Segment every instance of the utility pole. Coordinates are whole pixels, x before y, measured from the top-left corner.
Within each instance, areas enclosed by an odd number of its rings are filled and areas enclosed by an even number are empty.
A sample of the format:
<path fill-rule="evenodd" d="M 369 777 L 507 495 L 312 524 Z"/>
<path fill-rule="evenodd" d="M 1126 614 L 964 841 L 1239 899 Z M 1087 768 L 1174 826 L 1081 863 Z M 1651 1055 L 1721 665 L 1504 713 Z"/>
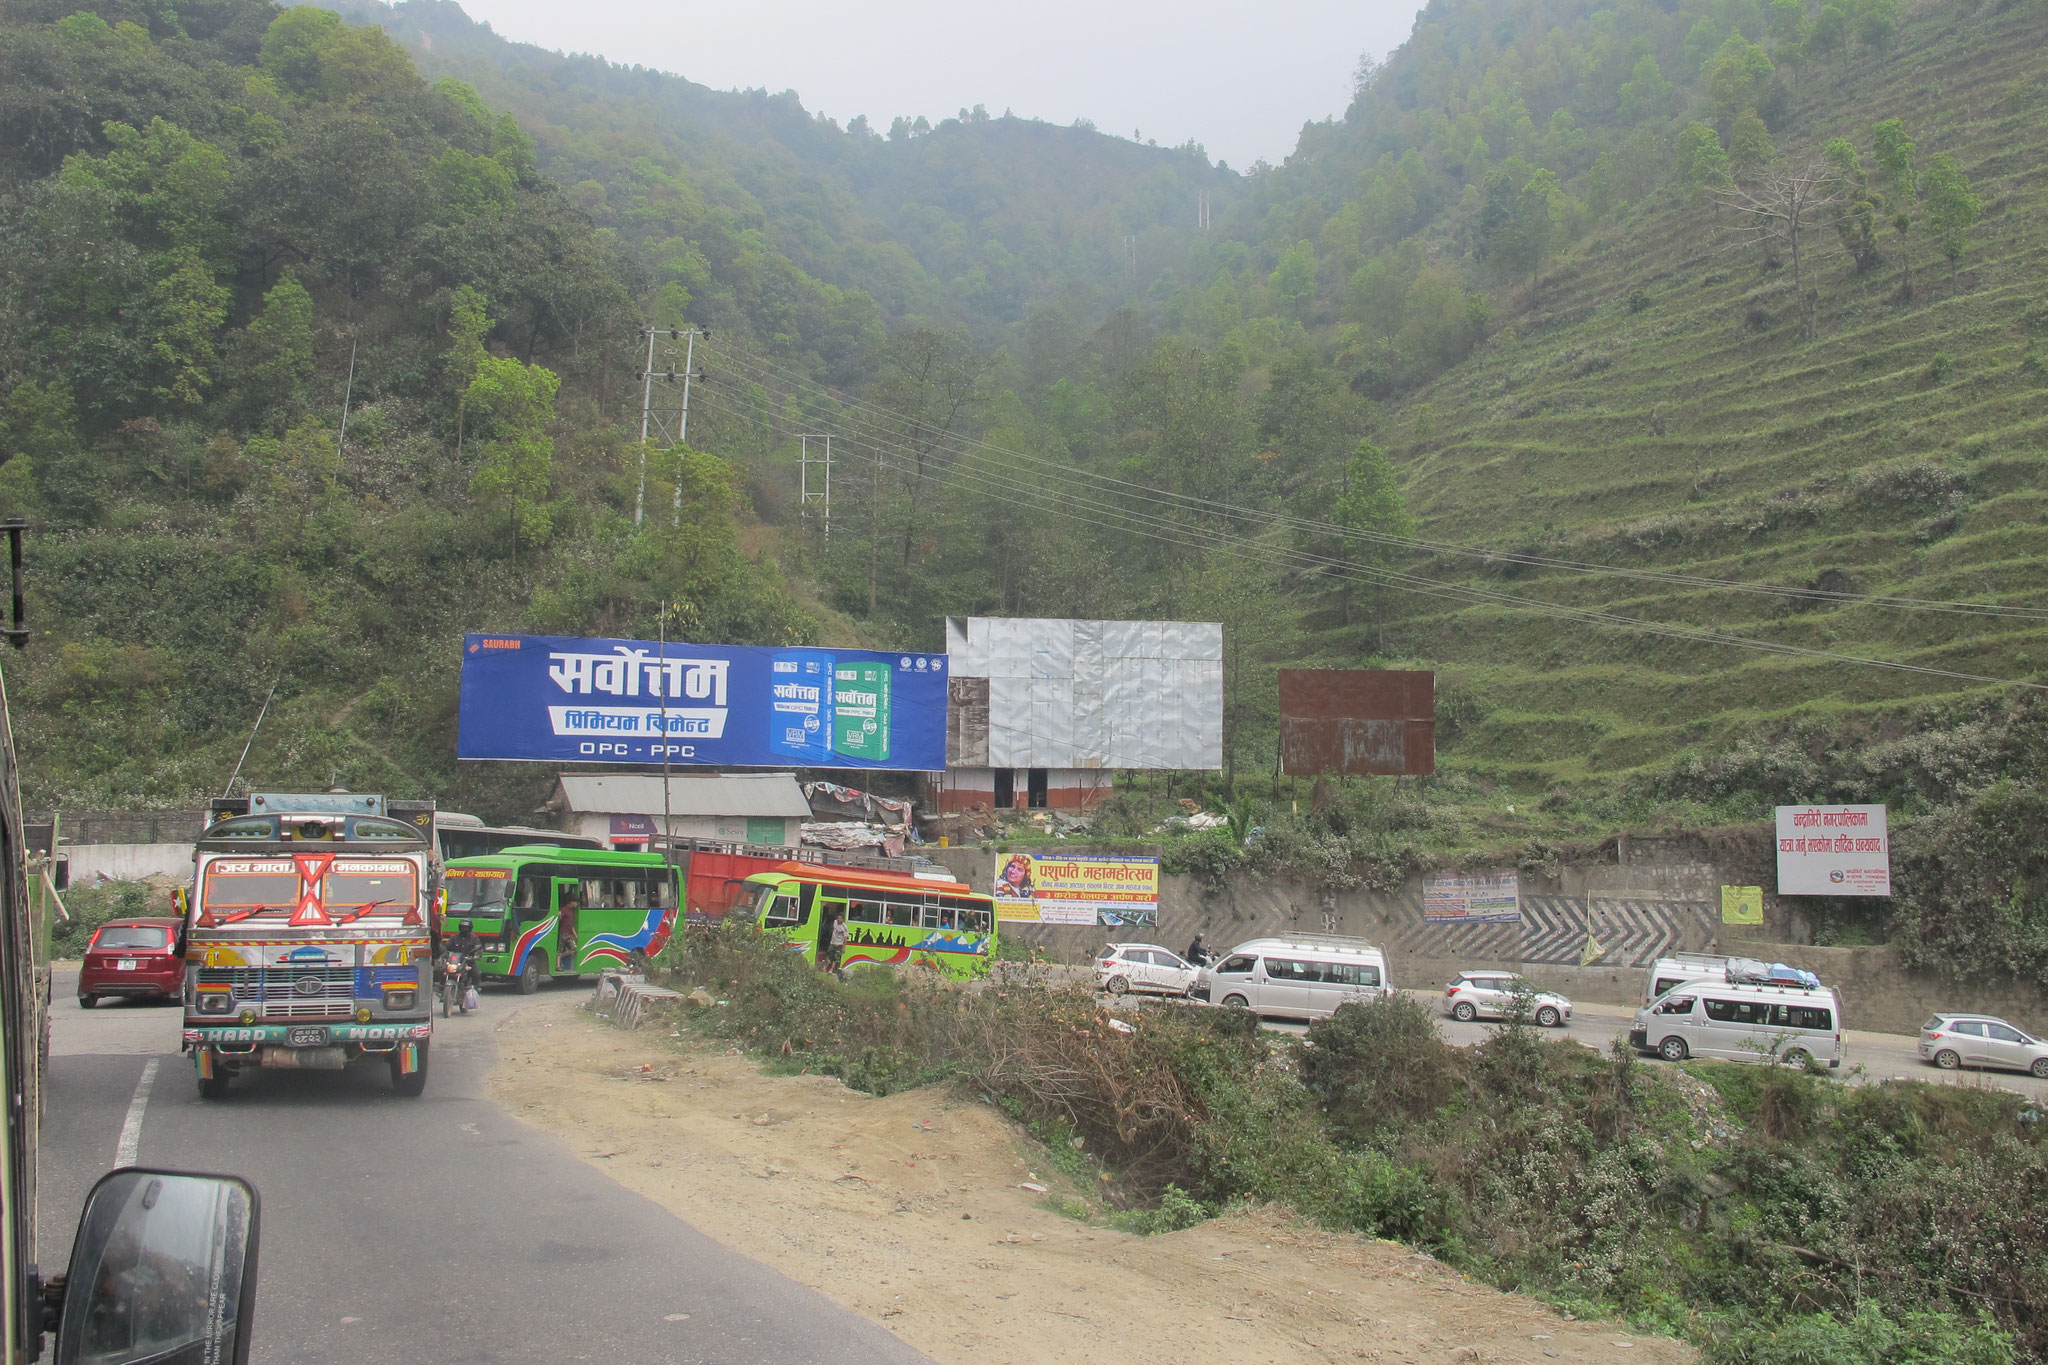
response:
<path fill-rule="evenodd" d="M 1197 215 L 1197 226 L 1199 231 L 1206 233 L 1210 226 L 1210 204 L 1209 191 L 1202 190 L 1198 192 Z"/>
<path fill-rule="evenodd" d="M 709 330 L 648 327 L 641 329 L 647 343 L 645 369 L 636 376 L 643 380 L 643 410 L 639 477 L 636 493 L 635 526 L 643 522 L 647 463 L 646 450 L 650 436 L 658 436 L 665 445 L 672 446 L 686 441 L 688 411 L 694 340 L 699 336 L 709 337 Z M 674 340 L 687 338 L 684 370 L 680 373 L 673 367 L 673 351 L 669 351 L 669 369 L 656 369 L 655 352 L 657 339 L 662 337 Z M 653 382 L 658 379 L 670 384 L 681 378 L 684 386 L 681 408 L 659 407 L 653 403 Z M 681 496 L 678 490 L 676 502 L 679 510 Z"/>
<path fill-rule="evenodd" d="M 671 842 L 671 756 L 672 746 L 668 721 L 669 670 L 664 666 L 659 672 L 660 712 L 662 732 L 663 768 L 663 810 L 662 845 L 665 873 L 670 889 L 670 905 L 680 917 L 682 910 L 678 901 L 674 858 Z M 658 621 L 658 654 L 665 666 L 666 656 L 665 626 L 669 603 L 662 601 Z"/>
<path fill-rule="evenodd" d="M 832 459 L 830 434 L 800 435 L 800 514 L 808 517 L 813 503 L 819 504 L 821 512 L 822 538 L 829 545 L 831 522 L 831 477 Z M 808 443 L 811 439 L 823 441 L 824 454 L 820 457 L 810 456 Z M 815 488 L 809 471 L 814 464 L 822 467 L 821 487 Z"/>

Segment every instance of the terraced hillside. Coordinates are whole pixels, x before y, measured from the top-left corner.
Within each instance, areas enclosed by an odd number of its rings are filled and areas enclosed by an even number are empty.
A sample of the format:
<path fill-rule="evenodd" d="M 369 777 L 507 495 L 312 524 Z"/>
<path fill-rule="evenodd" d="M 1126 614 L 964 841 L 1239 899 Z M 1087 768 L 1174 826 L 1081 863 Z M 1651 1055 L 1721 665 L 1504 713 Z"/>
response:
<path fill-rule="evenodd" d="M 1407 499 L 1429 540 L 1709 579 L 2048 609 L 2048 25 L 2048 11 L 1941 5 L 1910 15 L 1892 58 L 1810 69 L 1779 146 L 1794 161 L 1845 135 L 1868 157 L 1871 126 L 1904 115 L 1922 160 L 1946 151 L 1973 180 L 1985 213 L 1953 275 L 1923 226 L 1901 248 L 1883 231 L 1884 262 L 1860 276 L 1830 229 L 1806 239 L 1818 258 L 1819 339 L 1803 341 L 1788 270 L 1767 270 L 1758 249 L 1736 245 L 1724 211 L 1664 199 L 1577 244 L 1485 348 L 1391 416 Z M 1646 635 L 1488 605 L 1459 606 L 1413 595 L 1397 598 L 1389 645 L 1441 668 L 1483 716 L 1456 740 L 1450 762 L 1526 784 L 1636 768 L 1820 712 L 1863 715 L 1896 728 L 1907 704 L 1997 690 L 1994 685 Z M 2048 681 L 2048 620 L 1789 599 L 1764 593 L 1626 579 L 1446 556 L 1423 567 L 1434 578 L 1790 645 L 2004 679 Z M 1369 628 L 1328 629 L 1320 653 L 1333 661 L 1369 651 Z M 1897 297 L 1907 255 L 1916 292 Z"/>

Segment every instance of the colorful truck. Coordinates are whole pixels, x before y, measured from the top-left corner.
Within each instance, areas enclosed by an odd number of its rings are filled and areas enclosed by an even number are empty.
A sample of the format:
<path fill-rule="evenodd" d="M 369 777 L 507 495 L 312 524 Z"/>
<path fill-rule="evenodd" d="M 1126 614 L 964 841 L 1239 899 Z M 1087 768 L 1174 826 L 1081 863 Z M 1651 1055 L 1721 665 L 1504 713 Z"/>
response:
<path fill-rule="evenodd" d="M 431 833 L 412 820 L 395 818 L 381 796 L 346 793 L 260 794 L 216 804 L 196 846 L 194 883 L 177 895 L 187 920 L 183 1048 L 192 1054 L 200 1095 L 220 1099 L 237 1073 L 256 1068 L 340 1070 L 354 1061 L 382 1062 L 400 1095 L 421 1095 L 428 1077 L 433 964 L 429 921 L 434 891 Z"/>
<path fill-rule="evenodd" d="M 465 921 L 481 941 L 478 970 L 486 981 L 512 981 L 526 994 L 536 991 L 542 978 L 562 978 L 617 968 L 643 970 L 669 950 L 677 930 L 679 871 L 655 854 L 530 844 L 505 848 L 490 855 L 452 860 L 446 865 L 443 932 L 452 936 Z"/>

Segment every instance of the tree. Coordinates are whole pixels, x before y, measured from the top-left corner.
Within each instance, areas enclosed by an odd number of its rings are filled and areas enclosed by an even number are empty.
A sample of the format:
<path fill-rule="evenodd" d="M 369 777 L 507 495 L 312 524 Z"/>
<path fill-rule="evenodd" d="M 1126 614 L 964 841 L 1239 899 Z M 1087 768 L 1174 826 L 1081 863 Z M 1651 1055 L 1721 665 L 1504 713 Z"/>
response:
<path fill-rule="evenodd" d="M 315 359 L 313 337 L 314 303 L 294 274 L 287 270 L 265 295 L 262 312 L 244 328 L 234 347 L 231 379 L 239 411 L 253 423 L 269 423 L 274 431 L 289 423 L 305 405 L 305 384 L 313 375 Z"/>
<path fill-rule="evenodd" d="M 1921 178 L 1922 202 L 1926 205 L 1929 223 L 1951 267 L 1952 287 L 1955 282 L 1960 260 L 1966 250 L 1969 234 L 1979 220 L 1983 205 L 1966 176 L 1946 153 L 1931 157 Z"/>
<path fill-rule="evenodd" d="M 1239 755 L 1278 756 L 1278 705 L 1276 664 L 1294 656 L 1296 633 L 1280 572 L 1269 564 L 1222 549 L 1210 550 L 1188 574 L 1175 600 L 1176 609 L 1187 614 L 1186 619 L 1219 622 L 1223 637 L 1223 753 L 1225 792 L 1234 796 Z"/>
<path fill-rule="evenodd" d="M 1620 112 L 1624 121 L 1632 125 L 1663 116 L 1669 106 L 1673 87 L 1663 74 L 1654 56 L 1646 53 L 1635 65 L 1629 80 L 1620 87 Z"/>
<path fill-rule="evenodd" d="M 1833 210 L 1849 192 L 1833 166 L 1824 159 L 1812 159 L 1795 167 L 1780 162 L 1758 177 L 1752 185 L 1730 184 L 1712 192 L 1717 203 L 1735 212 L 1738 242 L 1759 244 L 1768 253 L 1781 246 L 1789 256 L 1806 339 L 1813 340 L 1817 334 L 1817 292 L 1809 293 L 1805 286 L 1804 235 L 1813 228 L 1831 219 Z"/>
<path fill-rule="evenodd" d="M 1330 513 L 1333 523 L 1362 534 L 1348 542 L 1347 556 L 1360 564 L 1376 566 L 1381 570 L 1375 577 L 1376 631 L 1379 649 L 1384 652 L 1387 591 L 1386 569 L 1402 551 L 1394 542 L 1411 536 L 1413 528 L 1393 465 L 1385 451 L 1369 440 L 1361 440 L 1346 466 L 1343 489 Z M 1349 621 L 1352 579 L 1347 577 L 1345 589 L 1345 616 Z"/>
<path fill-rule="evenodd" d="M 1778 151 L 1763 121 L 1754 110 L 1748 110 L 1736 119 L 1729 140 L 1727 152 L 1729 166 L 1735 179 L 1751 178 L 1777 160 Z"/>
<path fill-rule="evenodd" d="M 1909 300 L 1912 295 L 1910 251 L 1907 242 L 1918 197 L 1917 181 L 1913 165 L 1916 149 L 1914 143 L 1906 136 L 1901 119 L 1893 118 L 1878 123 L 1872 130 L 1872 142 L 1877 164 L 1877 178 L 1891 214 L 1891 222 L 1901 244 L 1902 280 L 1899 297 Z"/>
<path fill-rule="evenodd" d="M 905 517 L 901 541 L 901 561 L 906 572 L 910 567 L 921 505 L 929 480 L 949 463 L 952 443 L 966 419 L 992 399 L 988 383 L 997 359 L 978 354 L 965 334 L 915 326 L 888 339 L 879 352 L 881 375 L 874 391 L 877 401 L 896 415 L 889 433 L 901 456 L 898 466 L 905 492 Z M 871 504 L 869 610 L 871 617 L 877 604 L 880 506 Z"/>
<path fill-rule="evenodd" d="M 469 389 L 481 363 L 488 355 L 483 342 L 491 329 L 485 296 L 471 285 L 465 284 L 456 289 L 451 300 L 448 329 L 449 345 L 443 357 L 448 386 L 457 394 L 457 457 L 461 454 Z"/>
<path fill-rule="evenodd" d="M 1831 2 L 1823 4 L 1813 23 L 1807 45 L 1812 55 L 1820 57 L 1834 51 L 1844 54 L 1845 63 L 1851 28 L 1849 14 L 1837 4 Z"/>
<path fill-rule="evenodd" d="M 1316 267 L 1313 244 L 1302 240 L 1283 252 L 1276 267 L 1268 277 L 1268 288 L 1276 309 L 1285 316 L 1297 320 L 1303 317 L 1316 289 Z"/>
<path fill-rule="evenodd" d="M 1706 94 L 1718 120 L 1725 124 L 1732 122 L 1742 111 L 1758 107 L 1770 85 L 1775 69 L 1766 51 L 1761 46 L 1747 42 L 1738 32 L 1731 35 L 1709 65 L 1702 79 Z"/>
<path fill-rule="evenodd" d="M 153 286 L 146 306 L 153 338 L 149 352 L 156 366 L 157 382 L 153 391 L 160 400 L 186 407 L 197 407 L 211 386 L 218 363 L 217 337 L 227 318 L 230 296 L 195 250 L 170 253 L 164 270 Z"/>
<path fill-rule="evenodd" d="M 1704 202 L 1731 183 L 1729 158 L 1715 129 L 1695 120 L 1679 131 L 1675 145 L 1675 176 L 1685 188 L 1688 201 L 1696 205 Z"/>
<path fill-rule="evenodd" d="M 1898 0 L 1855 0 L 1850 16 L 1856 41 L 1874 52 L 1881 59 L 1887 55 L 1896 38 L 1899 12 Z"/>
<path fill-rule="evenodd" d="M 504 507 L 512 533 L 511 548 L 514 561 L 521 538 L 534 545 L 546 541 L 552 518 L 545 501 L 551 482 L 555 442 L 547 430 L 553 422 L 560 377 L 544 367 L 486 355 L 479 360 L 464 403 L 484 435 L 482 459 L 470 483 L 471 494 Z"/>
<path fill-rule="evenodd" d="M 1860 275 L 1874 268 L 1882 260 L 1875 239 L 1876 212 L 1880 206 L 1854 146 L 1847 139 L 1835 138 L 1825 144 L 1822 155 L 1829 166 L 1834 188 L 1841 193 L 1831 216 L 1845 252 L 1850 255 Z"/>

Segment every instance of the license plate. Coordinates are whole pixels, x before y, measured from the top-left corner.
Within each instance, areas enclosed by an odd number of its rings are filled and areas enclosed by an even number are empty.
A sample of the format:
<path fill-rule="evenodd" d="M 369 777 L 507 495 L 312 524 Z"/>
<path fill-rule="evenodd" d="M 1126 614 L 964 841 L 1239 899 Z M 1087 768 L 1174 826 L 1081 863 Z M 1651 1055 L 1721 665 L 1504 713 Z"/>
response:
<path fill-rule="evenodd" d="M 117 970 L 130 971 L 138 969 L 138 963 L 136 959 L 129 958 L 117 960 L 116 967 Z"/>
<path fill-rule="evenodd" d="M 288 1043 L 293 1046 L 320 1046 L 326 1042 L 326 1029 L 320 1025 L 310 1027 L 291 1027 L 288 1033 Z"/>

